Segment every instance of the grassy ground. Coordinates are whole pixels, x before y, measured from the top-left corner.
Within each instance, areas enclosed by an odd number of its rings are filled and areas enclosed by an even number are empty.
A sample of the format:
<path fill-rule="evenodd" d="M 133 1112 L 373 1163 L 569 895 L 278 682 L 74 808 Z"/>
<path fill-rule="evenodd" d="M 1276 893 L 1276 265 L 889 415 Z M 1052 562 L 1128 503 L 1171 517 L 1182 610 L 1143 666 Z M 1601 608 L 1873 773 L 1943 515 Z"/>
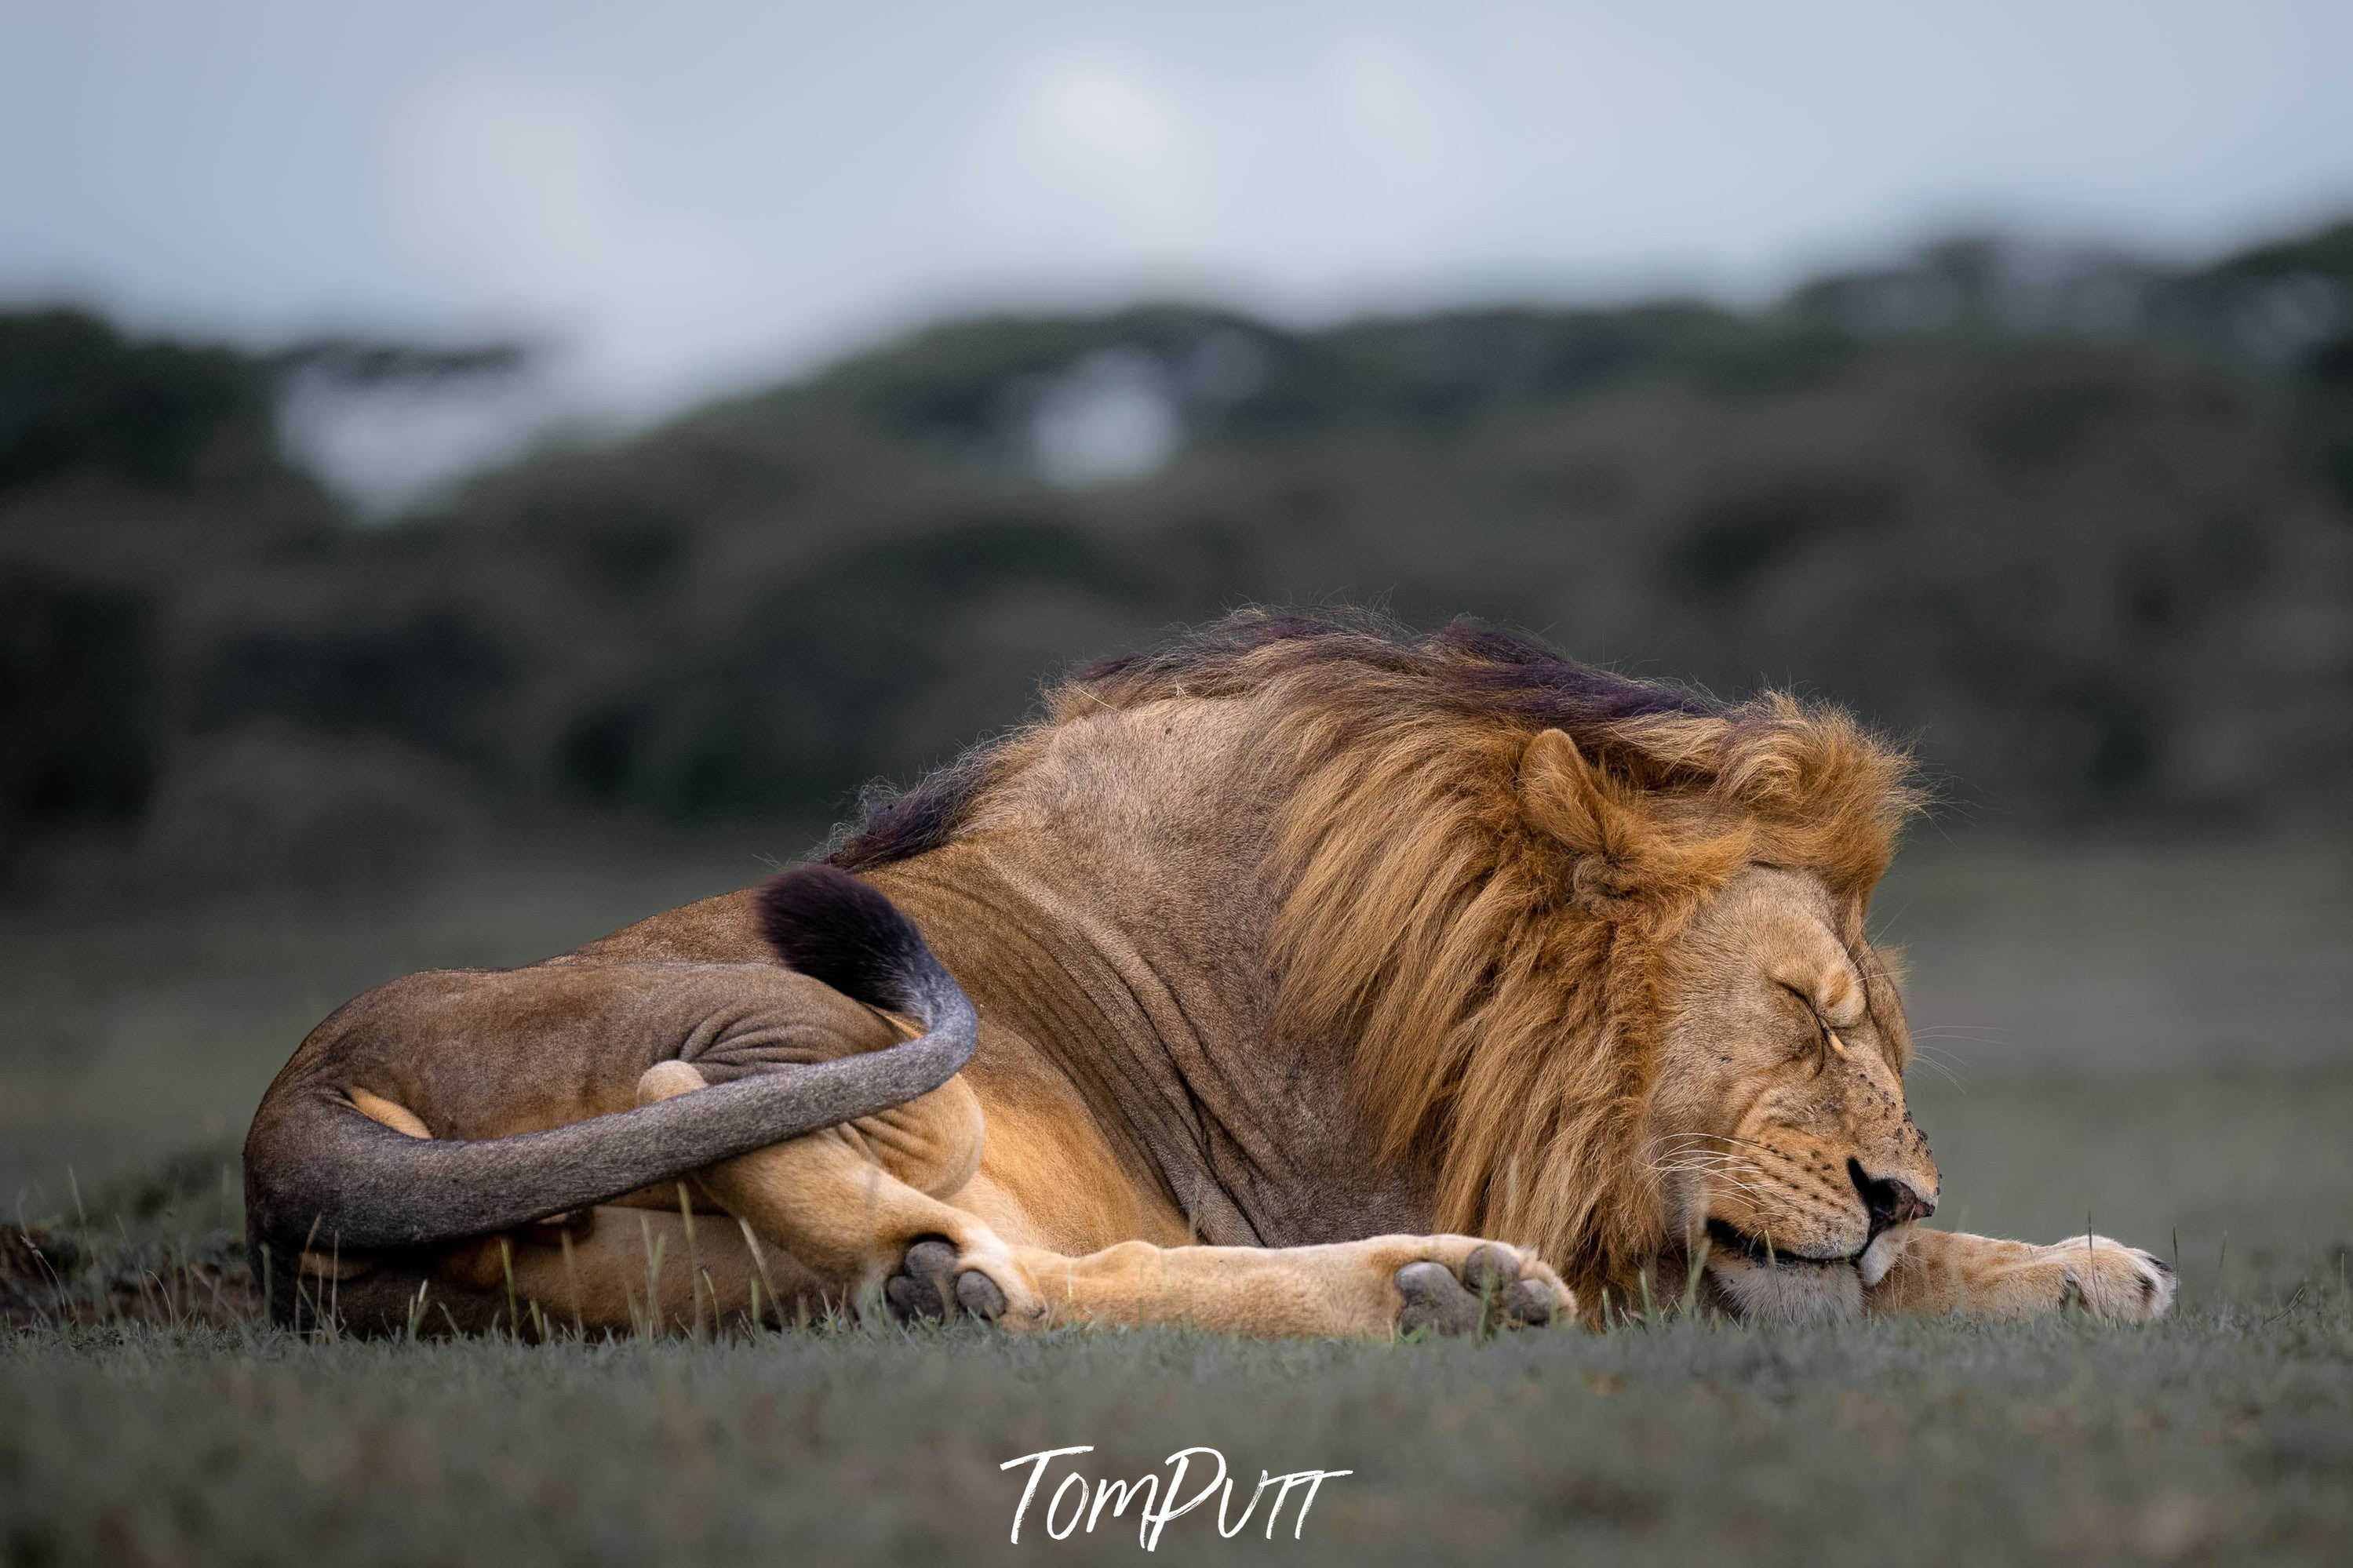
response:
<path fill-rule="evenodd" d="M 1554 1559 L 1804 1561 L 2341 1561 L 2353 1540 L 2353 1310 L 2343 1275 L 2353 1232 L 2353 987 L 2345 855 L 2306 847 L 2046 852 L 1926 846 L 1889 887 L 1881 922 L 1913 952 L 1913 1016 L 1931 1048 L 1911 1088 L 1947 1176 L 1944 1221 L 2043 1240 L 2096 1226 L 2178 1258 L 2185 1288 L 2175 1319 L 2138 1331 L 2069 1321 L 1987 1329 L 1942 1322 L 1756 1331 L 1674 1321 L 1597 1336 L 1565 1331 L 1489 1344 L 1250 1346 L 1174 1332 L 1005 1342 L 976 1333 L 823 1332 L 722 1343 L 376 1345 L 298 1342 L 242 1321 L 234 1264 L 234 1137 L 261 1085 L 310 1022 L 373 980 L 432 963 L 521 961 L 670 903 L 751 879 L 807 840 L 786 831 L 766 843 L 654 845 L 615 835 L 511 843 L 404 886 L 327 892 L 158 890 L 101 853 L 55 865 L 0 913 L 0 1195 L 51 1231 L 47 1260 L 0 1257 L 34 1323 L 0 1342 L 0 1562 L 956 1561 L 1047 1554 L 1092 1562 L 1135 1552 L 1134 1516 L 1054 1542 L 1041 1511 L 1071 1463 L 1091 1478 L 1141 1478 L 1182 1446 L 1213 1445 L 1243 1476 L 1236 1514 L 1261 1470 L 1336 1469 L 1294 1542 L 1295 1492 L 1270 1544 L 1263 1500 L 1247 1531 L 1222 1542 L 1203 1510 L 1167 1524 L 1162 1555 L 1416 1561 L 1547 1549 Z M 1022 1480 L 1003 1460 L 1077 1443 L 1097 1451 L 1050 1469 L 1015 1547 L 1007 1542 Z"/>
<path fill-rule="evenodd" d="M 14 1561 L 653 1563 L 937 1562 L 1126 1557 L 1136 1551 L 1135 1512 L 1058 1543 L 1045 1538 L 1044 1507 L 1072 1466 L 1092 1479 L 1143 1477 L 1180 1447 L 1214 1446 L 1244 1475 L 1229 1525 L 1261 1470 L 1353 1469 L 1324 1484 L 1295 1542 L 1296 1496 L 1268 1544 L 1263 1500 L 1249 1531 L 1220 1541 L 1205 1510 L 1169 1522 L 1160 1550 L 1178 1562 L 1271 1553 L 1313 1562 L 1457 1560 L 1543 1550 L 1551 1561 L 2067 1562 L 2110 1559 L 2339 1562 L 2353 1531 L 2353 1315 L 2337 1292 L 2280 1312 L 2196 1307 L 2168 1324 L 2125 1333 L 2067 1321 L 1989 1331 L 1925 1323 L 1757 1332 L 1680 1323 L 1597 1336 L 1565 1331 L 1493 1344 L 1252 1345 L 1166 1332 L 1012 1342 L 971 1332 L 590 1346 L 299 1344 L 271 1334 L 147 1331 L 26 1336 L 0 1352 L 0 1512 Z M 1088 1442 L 1094 1453 L 1053 1462 L 1016 1547 L 1007 1541 L 1024 1477 L 1001 1460 Z"/>

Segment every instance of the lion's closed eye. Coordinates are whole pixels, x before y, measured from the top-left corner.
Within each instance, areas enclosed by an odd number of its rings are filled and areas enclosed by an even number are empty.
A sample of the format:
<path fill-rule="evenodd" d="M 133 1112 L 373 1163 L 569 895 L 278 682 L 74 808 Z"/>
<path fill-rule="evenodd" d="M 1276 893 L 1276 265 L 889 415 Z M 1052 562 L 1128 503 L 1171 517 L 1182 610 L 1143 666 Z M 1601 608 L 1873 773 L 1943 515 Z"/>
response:
<path fill-rule="evenodd" d="M 1833 1037 L 1830 1026 L 1818 1009 L 1812 997 L 1798 986 L 1783 982 L 1779 987 L 1794 1005 L 1788 1036 L 1788 1055 L 1799 1058 L 1830 1051 Z"/>

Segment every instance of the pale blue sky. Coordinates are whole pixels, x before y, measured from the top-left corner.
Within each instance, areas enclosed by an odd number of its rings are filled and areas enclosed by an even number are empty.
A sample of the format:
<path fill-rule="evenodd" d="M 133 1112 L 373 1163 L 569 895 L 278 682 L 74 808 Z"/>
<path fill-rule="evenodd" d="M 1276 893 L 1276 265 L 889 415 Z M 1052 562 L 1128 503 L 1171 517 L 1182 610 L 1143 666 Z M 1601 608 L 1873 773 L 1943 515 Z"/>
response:
<path fill-rule="evenodd" d="M 2282 0 L 1886 4 L 908 5 L 184 0 L 0 0 L 0 298 L 86 297 L 136 320 L 269 341 L 335 326 L 414 333 L 533 331 L 570 343 L 562 374 L 580 397 L 643 413 L 706 389 L 787 371 L 919 316 L 980 302 L 1103 302 L 1145 293 L 1211 296 L 1304 318 L 1464 297 L 1616 293 L 1668 284 L 1753 294 L 1821 261 L 1865 258 L 1950 224 L 1990 220 L 2191 254 L 2353 205 L 2353 5 Z"/>

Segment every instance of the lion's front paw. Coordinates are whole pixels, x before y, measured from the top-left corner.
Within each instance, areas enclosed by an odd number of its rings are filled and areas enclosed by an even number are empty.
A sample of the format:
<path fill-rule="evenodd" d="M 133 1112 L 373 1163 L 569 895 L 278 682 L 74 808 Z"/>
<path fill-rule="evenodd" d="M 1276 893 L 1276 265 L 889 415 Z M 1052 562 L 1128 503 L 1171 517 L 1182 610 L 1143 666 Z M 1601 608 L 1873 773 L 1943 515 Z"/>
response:
<path fill-rule="evenodd" d="M 2063 1275 L 2063 1298 L 2097 1315 L 2122 1321 L 2148 1321 L 2165 1315 L 2177 1295 L 2175 1271 L 2157 1256 L 2099 1236 L 2084 1236 L 2053 1245 L 2044 1250 Z"/>
<path fill-rule="evenodd" d="M 1918 1229 L 1883 1262 L 1881 1278 L 1866 1288 L 1865 1307 L 1873 1312 L 1955 1312 L 1989 1321 L 2031 1318 L 2075 1307 L 2116 1322 L 2146 1321 L 2164 1315 L 2175 1299 L 2174 1272 L 2155 1256 L 2104 1237 L 2087 1236 L 2048 1246 L 1969 1235 Z"/>
<path fill-rule="evenodd" d="M 962 1253 L 951 1240 L 934 1235 L 912 1244 L 883 1285 L 883 1295 L 892 1318 L 899 1322 L 951 1321 L 963 1315 L 1011 1328 L 1041 1323 L 1046 1313 L 1042 1299 L 1024 1269 L 999 1247 L 982 1247 Z"/>
<path fill-rule="evenodd" d="M 1402 1302 L 1395 1321 L 1399 1331 L 1431 1330 L 1448 1335 L 1470 1334 L 1494 1328 L 1540 1327 L 1574 1314 L 1576 1300 L 1552 1269 L 1528 1250 L 1470 1237 L 1430 1237 L 1431 1256 L 1398 1268 L 1392 1279 Z"/>

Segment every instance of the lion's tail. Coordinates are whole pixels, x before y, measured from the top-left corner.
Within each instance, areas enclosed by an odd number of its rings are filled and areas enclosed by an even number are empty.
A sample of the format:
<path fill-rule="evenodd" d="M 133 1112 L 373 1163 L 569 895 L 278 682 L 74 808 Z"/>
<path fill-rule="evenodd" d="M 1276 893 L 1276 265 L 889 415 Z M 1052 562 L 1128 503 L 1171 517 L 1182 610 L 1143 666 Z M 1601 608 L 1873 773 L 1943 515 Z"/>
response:
<path fill-rule="evenodd" d="M 874 1052 L 764 1073 L 548 1131 L 481 1140 L 415 1138 L 367 1119 L 337 1096 L 300 1095 L 272 1135 L 268 1159 L 247 1158 L 248 1226 L 258 1259 L 264 1242 L 283 1249 L 364 1251 L 428 1244 L 489 1234 L 599 1203 L 797 1136 L 878 1112 L 938 1088 L 964 1066 L 977 1044 L 976 1009 L 912 924 L 882 894 L 833 868 L 801 868 L 772 879 L 755 896 L 762 932 L 785 963 L 865 1003 L 914 1018 L 925 1031 L 917 1037 Z"/>

